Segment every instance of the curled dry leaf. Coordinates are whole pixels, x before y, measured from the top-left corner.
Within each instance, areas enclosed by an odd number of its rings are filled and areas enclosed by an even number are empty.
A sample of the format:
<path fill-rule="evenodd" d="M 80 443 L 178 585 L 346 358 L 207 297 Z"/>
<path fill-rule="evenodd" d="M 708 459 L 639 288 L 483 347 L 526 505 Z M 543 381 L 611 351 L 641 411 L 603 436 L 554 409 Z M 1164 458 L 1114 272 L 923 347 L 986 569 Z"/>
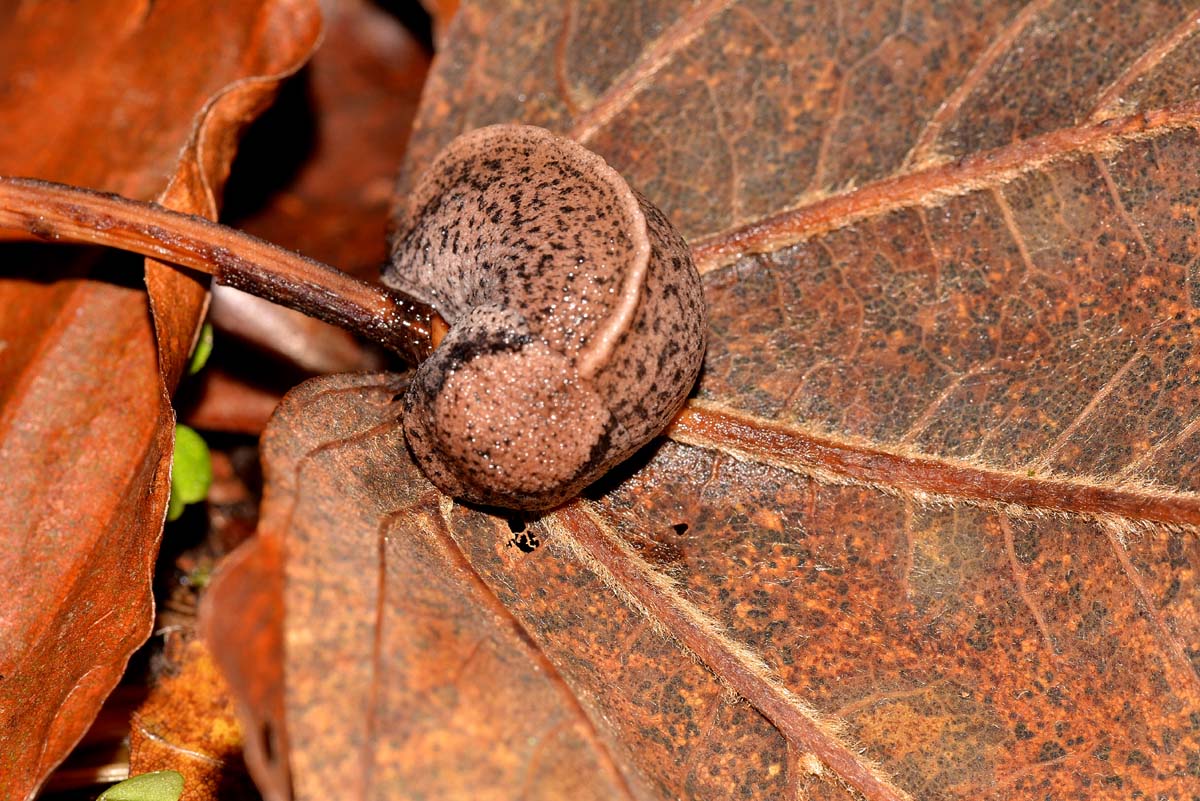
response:
<path fill-rule="evenodd" d="M 691 3 L 473 3 L 459 10 L 431 78 L 402 188 L 460 131 L 513 118 L 569 133 L 601 154 L 685 230 L 702 270 L 711 318 L 710 347 L 697 398 L 637 467 L 533 525 L 514 548 L 504 522 L 423 493 L 386 449 L 398 445 L 387 384 L 320 383 L 297 391 L 270 437 L 279 513 L 263 525 L 288 558 L 279 594 L 287 599 L 285 718 L 297 798 L 316 798 L 333 777 L 352 776 L 361 796 L 386 787 L 416 759 L 441 798 L 455 795 L 458 772 L 479 770 L 474 796 L 511 797 L 552 770 L 543 750 L 520 751 L 524 720 L 480 742 L 455 711 L 506 688 L 510 673 L 473 670 L 472 642 L 491 660 L 515 630 L 526 645 L 503 664 L 521 673 L 543 664 L 547 685 L 522 685 L 539 721 L 560 703 L 564 730 L 547 723 L 533 738 L 545 744 L 560 730 L 589 732 L 565 765 L 607 765 L 615 797 L 957 799 L 1186 797 L 1200 783 L 1200 641 L 1197 299 L 1200 12 L 1149 2 L 1129 13 L 1105 3 L 811 5 L 726 1 Z M 489 764 L 495 742 L 525 760 L 508 773 Z M 331 664 L 353 666 L 325 690 Z M 369 740 L 394 721 L 395 738 Z M 458 575 L 473 589 L 443 589 Z"/>
<path fill-rule="evenodd" d="M 206 302 L 206 285 L 179 271 L 151 263 L 146 269 L 154 320 L 152 328 L 144 290 L 112 280 L 106 258 L 93 252 L 8 243 L 0 283 L 0 462 L 5 465 L 0 514 L 0 777 L 4 798 L 27 798 L 78 738 L 120 676 L 131 651 L 147 637 L 152 619 L 150 580 L 166 502 L 173 418 L 167 397 L 184 369 Z M 66 181 L 148 199 L 197 214 L 215 215 L 214 193 L 225 180 L 237 133 L 269 100 L 280 78 L 300 66 L 315 45 L 320 24 L 313 3 L 291 0 L 223 4 L 119 1 L 88 4 L 0 3 L 0 172 Z"/>
<path fill-rule="evenodd" d="M 287 797 L 289 766 L 297 798 L 317 798 L 337 786 L 349 797 L 439 797 L 508 798 L 520 786 L 531 797 L 593 799 L 628 797 L 626 783 L 570 687 L 464 559 L 452 533 L 459 527 L 457 516 L 411 461 L 394 457 L 404 450 L 404 433 L 394 420 L 403 407 L 400 378 L 385 376 L 332 376 L 308 382 L 285 398 L 263 442 L 268 488 L 258 540 L 238 554 L 213 584 L 205 616 L 209 636 L 234 685 L 247 688 L 252 731 L 262 740 L 248 743 L 248 761 L 269 800 Z M 482 517 L 488 538 L 504 551 L 511 534 L 504 522 Z M 436 753 L 475 755 L 451 768 L 429 761 Z M 253 666 L 265 664 L 282 685 L 270 686 Z"/>
<path fill-rule="evenodd" d="M 200 641 L 181 636 L 168 639 L 166 658 L 170 660 L 170 669 L 162 676 L 133 716 L 129 735 L 131 774 L 140 774 L 172 769 L 184 776 L 184 790 L 181 801 L 250 801 L 258 797 L 246 772 L 242 758 L 242 738 L 226 684 Z"/>

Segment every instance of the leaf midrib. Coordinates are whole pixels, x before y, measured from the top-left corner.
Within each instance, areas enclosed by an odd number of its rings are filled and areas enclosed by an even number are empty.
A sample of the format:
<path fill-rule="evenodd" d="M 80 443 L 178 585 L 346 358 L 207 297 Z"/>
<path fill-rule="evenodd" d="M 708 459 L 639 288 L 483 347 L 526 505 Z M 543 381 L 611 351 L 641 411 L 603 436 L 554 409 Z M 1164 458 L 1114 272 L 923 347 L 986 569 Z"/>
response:
<path fill-rule="evenodd" d="M 832 481 L 873 486 L 885 491 L 924 494 L 975 503 L 1101 517 L 1186 526 L 1200 526 L 1200 495 L 1166 488 L 1104 481 L 1095 477 L 1071 477 L 1059 475 L 1035 475 L 911 451 L 906 451 L 847 437 L 815 432 L 796 424 L 784 423 L 749 414 L 715 402 L 693 400 L 675 419 L 665 434 L 677 442 L 723 453 L 739 460 L 766 464 L 800 474 L 818 475 Z"/>

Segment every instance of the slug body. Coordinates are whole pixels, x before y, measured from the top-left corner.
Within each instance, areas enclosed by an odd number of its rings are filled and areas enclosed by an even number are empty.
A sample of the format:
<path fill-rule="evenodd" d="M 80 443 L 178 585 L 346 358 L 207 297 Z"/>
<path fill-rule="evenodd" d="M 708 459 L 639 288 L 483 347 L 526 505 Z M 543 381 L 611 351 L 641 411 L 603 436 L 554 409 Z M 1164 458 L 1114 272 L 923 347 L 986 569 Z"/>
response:
<path fill-rule="evenodd" d="M 432 355 L 419 366 L 405 398 L 404 425 L 410 449 L 429 479 L 446 493 L 475 503 L 532 510 L 552 507 L 566 501 L 661 432 L 686 399 L 700 369 L 705 346 L 706 318 L 700 282 L 685 242 L 665 217 L 596 155 L 577 144 L 534 126 L 499 125 L 473 131 L 451 142 L 417 184 L 399 218 L 383 283 L 428 303 L 443 316 L 450 329 Z"/>

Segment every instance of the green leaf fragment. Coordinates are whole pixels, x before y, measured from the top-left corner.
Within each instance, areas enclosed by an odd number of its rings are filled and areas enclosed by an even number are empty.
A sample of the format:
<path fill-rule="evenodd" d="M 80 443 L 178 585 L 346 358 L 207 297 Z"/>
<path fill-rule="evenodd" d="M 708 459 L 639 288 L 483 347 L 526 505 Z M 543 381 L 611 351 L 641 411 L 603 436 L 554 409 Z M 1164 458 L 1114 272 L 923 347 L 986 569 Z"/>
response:
<path fill-rule="evenodd" d="M 182 514 L 186 505 L 179 500 L 177 495 L 173 491 L 168 500 L 167 518 L 168 522 L 177 520 Z"/>
<path fill-rule="evenodd" d="M 191 356 L 187 371 L 187 375 L 193 375 L 197 373 L 204 367 L 212 352 L 214 335 L 211 323 L 205 323 L 202 328 L 197 342 Z"/>
<path fill-rule="evenodd" d="M 210 452 L 202 437 L 194 430 L 184 425 L 176 425 L 175 447 L 171 483 L 171 492 L 168 508 L 168 521 L 177 520 L 186 505 L 204 500 L 212 483 L 213 476 Z"/>
<path fill-rule="evenodd" d="M 98 797 L 96 801 L 178 801 L 183 792 L 184 778 L 179 772 L 169 770 L 146 773 L 134 776 L 107 789 Z"/>

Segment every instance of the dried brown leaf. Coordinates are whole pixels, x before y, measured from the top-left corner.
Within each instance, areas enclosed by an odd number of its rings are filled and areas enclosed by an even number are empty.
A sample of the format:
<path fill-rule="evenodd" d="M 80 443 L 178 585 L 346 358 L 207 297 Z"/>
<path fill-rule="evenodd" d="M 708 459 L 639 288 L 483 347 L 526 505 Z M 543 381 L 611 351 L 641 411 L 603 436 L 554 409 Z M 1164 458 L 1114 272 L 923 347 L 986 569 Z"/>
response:
<path fill-rule="evenodd" d="M 224 680 L 201 642 L 183 637 L 169 639 L 166 657 L 170 666 L 160 678 L 133 716 L 130 729 L 130 771 L 133 775 L 163 770 L 175 770 L 184 776 L 184 792 L 180 801 L 253 801 L 257 796 L 242 760 L 242 735 L 234 713 L 234 705 Z"/>
<path fill-rule="evenodd" d="M 403 454 L 403 433 L 395 424 L 397 379 L 386 376 L 335 376 L 309 382 L 286 398 L 263 445 L 269 488 L 256 545 L 226 568 L 211 593 L 217 604 L 208 613 L 210 641 L 226 645 L 217 652 L 236 688 L 245 686 L 254 720 L 247 730 L 267 733 L 273 743 L 255 745 L 255 770 L 259 754 L 278 753 L 279 743 L 288 743 L 297 798 L 319 797 L 333 786 L 353 795 L 506 798 L 519 786 L 532 798 L 630 798 L 630 791 L 574 693 L 463 557 L 451 534 L 456 522 L 445 517 L 449 507 Z M 448 769 L 430 768 L 429 754 L 473 752 L 476 758 Z M 252 666 L 276 663 L 288 678 L 286 686 L 270 686 Z M 273 612 L 264 613 L 270 594 L 254 591 L 266 581 L 282 594 Z M 287 782 L 274 775 L 264 789 L 272 800 Z M 505 527 L 503 521 L 484 519 L 492 540 Z M 277 628 L 286 609 L 287 632 Z M 285 548 L 286 569 L 275 562 Z M 371 745 L 347 749 L 346 741 Z M 238 611 L 254 603 L 250 616 Z"/>
<path fill-rule="evenodd" d="M 0 563 L 0 783 L 4 798 L 27 798 L 79 737 L 120 675 L 131 652 L 147 637 L 152 616 L 149 582 L 167 501 L 173 417 L 167 398 L 182 372 L 206 302 L 206 286 L 185 273 L 150 263 L 146 272 L 155 318 L 152 326 L 143 290 L 124 284 L 135 271 L 88 251 L 6 244 L 0 298 L 0 463 L 6 464 L 0 508 L 4 558 Z M 215 214 L 214 189 L 224 182 L 238 130 L 267 103 L 281 75 L 299 67 L 315 43 L 319 24 L 310 2 L 284 0 L 229 4 L 115 1 L 86 4 L 4 3 L 0 11 L 0 171 L 112 190 L 210 216 Z"/>

